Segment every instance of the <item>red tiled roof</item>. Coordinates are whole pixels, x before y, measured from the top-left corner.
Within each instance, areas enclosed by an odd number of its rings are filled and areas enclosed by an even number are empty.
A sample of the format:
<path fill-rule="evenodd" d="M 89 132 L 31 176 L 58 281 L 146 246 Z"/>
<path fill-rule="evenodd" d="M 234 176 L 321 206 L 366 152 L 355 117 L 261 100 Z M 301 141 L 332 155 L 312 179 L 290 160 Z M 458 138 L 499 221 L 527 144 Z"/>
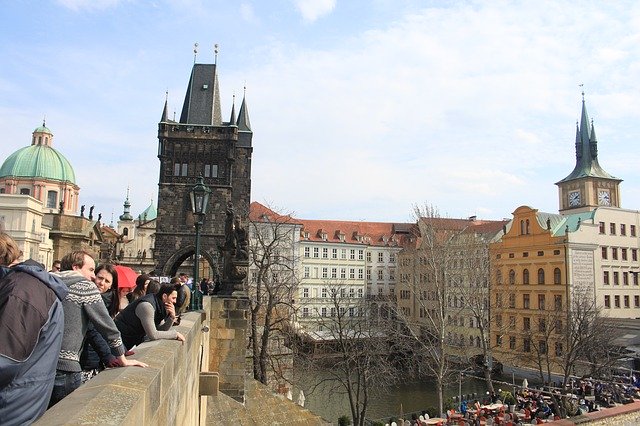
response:
<path fill-rule="evenodd" d="M 277 213 L 265 206 L 258 202 L 253 201 L 250 205 L 249 220 L 253 222 L 263 222 L 267 221 L 284 223 L 299 224 L 299 221 L 290 215 L 282 215 Z"/>
<path fill-rule="evenodd" d="M 370 222 L 346 221 L 316 220 L 299 219 L 303 226 L 302 231 L 302 240 L 313 241 L 342 242 L 339 235 L 344 235 L 344 243 L 361 244 L 381 246 L 402 246 L 409 235 L 405 232 L 396 232 L 396 228 L 399 224 L 392 223 Z M 414 224 L 400 224 L 402 229 L 411 227 Z M 326 235 L 326 240 L 322 239 L 321 235 L 324 231 Z"/>

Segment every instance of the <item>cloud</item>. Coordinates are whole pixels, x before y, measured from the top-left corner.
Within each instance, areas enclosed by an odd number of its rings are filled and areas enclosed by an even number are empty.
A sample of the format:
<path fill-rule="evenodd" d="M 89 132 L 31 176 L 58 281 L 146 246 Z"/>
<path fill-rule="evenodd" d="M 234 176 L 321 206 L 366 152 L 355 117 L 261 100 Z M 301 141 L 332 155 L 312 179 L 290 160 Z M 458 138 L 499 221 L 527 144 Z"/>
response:
<path fill-rule="evenodd" d="M 336 5 L 336 0 L 293 0 L 295 6 L 301 14 L 304 20 L 305 21 L 311 23 L 322 17 L 331 13 L 334 9 Z"/>
<path fill-rule="evenodd" d="M 82 10 L 90 11 L 105 10 L 116 6 L 124 0 L 56 0 L 58 4 L 73 11 L 78 12 Z"/>
<path fill-rule="evenodd" d="M 257 20 L 257 16 L 256 18 L 255 12 L 251 4 L 244 2 L 240 4 L 240 15 L 244 21 L 249 22 L 256 22 Z"/>

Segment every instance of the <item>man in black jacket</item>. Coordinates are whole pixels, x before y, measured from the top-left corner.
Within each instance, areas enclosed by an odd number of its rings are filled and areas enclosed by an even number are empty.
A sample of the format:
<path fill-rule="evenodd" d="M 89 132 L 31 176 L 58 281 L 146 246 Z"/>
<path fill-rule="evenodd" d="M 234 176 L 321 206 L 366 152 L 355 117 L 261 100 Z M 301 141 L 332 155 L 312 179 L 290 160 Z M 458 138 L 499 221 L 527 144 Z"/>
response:
<path fill-rule="evenodd" d="M 0 234 L 0 422 L 5 425 L 15 425 L 30 424 L 39 418 L 46 410 L 53 387 L 57 362 L 63 336 L 64 320 L 62 301 L 67 296 L 67 288 L 61 281 L 47 272 L 43 265 L 31 260 L 16 264 L 21 254 L 15 242 L 5 234 Z"/>

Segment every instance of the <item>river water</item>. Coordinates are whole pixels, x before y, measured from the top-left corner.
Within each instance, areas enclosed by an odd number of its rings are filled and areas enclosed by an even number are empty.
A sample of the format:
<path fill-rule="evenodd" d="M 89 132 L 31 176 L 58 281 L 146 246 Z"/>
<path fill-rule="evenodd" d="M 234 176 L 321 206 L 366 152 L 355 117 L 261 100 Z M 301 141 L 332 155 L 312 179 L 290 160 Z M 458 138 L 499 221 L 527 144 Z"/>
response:
<path fill-rule="evenodd" d="M 398 417 L 401 412 L 405 414 L 425 410 L 429 407 L 437 407 L 438 400 L 435 381 L 427 380 L 407 381 L 392 387 L 385 394 L 375 396 L 369 406 L 366 417 L 372 420 L 387 420 L 391 417 Z M 311 393 L 310 387 L 315 379 L 314 377 L 301 377 L 301 387 L 305 394 L 305 407 L 326 419 L 336 424 L 339 416 L 346 415 L 351 417 L 347 396 L 340 393 L 318 388 Z M 462 378 L 462 395 L 474 393 L 480 395 L 486 393 L 486 383 L 482 380 L 470 378 Z M 444 399 L 458 395 L 459 382 L 455 380 L 445 386 Z M 297 398 L 297 392 L 294 392 L 294 402 Z"/>

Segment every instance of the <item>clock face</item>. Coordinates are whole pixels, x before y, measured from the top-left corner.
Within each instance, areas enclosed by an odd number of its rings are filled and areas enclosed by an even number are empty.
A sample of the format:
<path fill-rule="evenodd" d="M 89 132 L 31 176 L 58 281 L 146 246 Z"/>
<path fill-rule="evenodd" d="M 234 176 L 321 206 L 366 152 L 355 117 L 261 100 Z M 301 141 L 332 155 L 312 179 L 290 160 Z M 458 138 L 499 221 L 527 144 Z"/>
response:
<path fill-rule="evenodd" d="M 600 190 L 598 193 L 598 202 L 599 204 L 604 206 L 608 206 L 611 204 L 610 195 L 609 191 L 604 190 Z"/>
<path fill-rule="evenodd" d="M 579 206 L 581 201 L 580 191 L 574 191 L 569 193 L 569 206 L 574 207 Z"/>

